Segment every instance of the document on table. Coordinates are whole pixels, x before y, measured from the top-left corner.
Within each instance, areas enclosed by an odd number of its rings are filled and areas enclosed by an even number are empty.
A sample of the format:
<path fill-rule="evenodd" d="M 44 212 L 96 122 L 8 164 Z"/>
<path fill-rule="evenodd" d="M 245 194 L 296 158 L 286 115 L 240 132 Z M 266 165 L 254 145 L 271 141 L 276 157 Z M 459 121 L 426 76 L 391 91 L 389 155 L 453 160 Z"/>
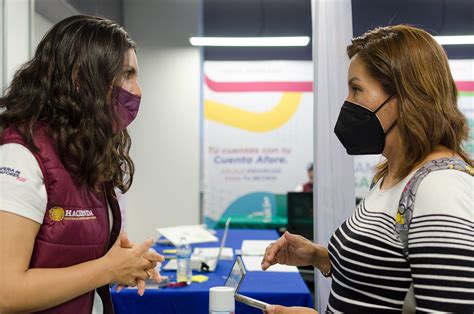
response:
<path fill-rule="evenodd" d="M 263 256 L 267 247 L 273 242 L 275 241 L 271 240 L 245 240 L 242 242 L 241 253 L 243 255 L 256 255 Z"/>
<path fill-rule="evenodd" d="M 185 236 L 187 241 L 189 244 L 211 242 L 218 242 L 218 238 L 212 234 L 201 225 L 184 225 L 182 226 L 159 228 L 156 229 L 158 233 L 166 238 L 174 244 L 175 246 L 178 245 L 182 237 Z"/>
<path fill-rule="evenodd" d="M 218 255 L 219 249 L 219 247 L 196 247 L 195 249 L 194 247 L 193 255 L 202 257 L 206 259 L 216 259 Z M 222 249 L 222 250 L 220 258 L 222 260 L 233 260 L 234 256 L 233 252 L 233 248 L 227 247 L 226 247 Z"/>
<path fill-rule="evenodd" d="M 242 256 L 242 259 L 244 263 L 246 270 L 250 272 L 251 271 L 262 271 L 261 264 L 261 262 L 263 258 L 263 256 Z M 276 272 L 298 272 L 298 270 L 296 266 L 291 266 L 278 264 L 274 264 L 265 271 Z"/>

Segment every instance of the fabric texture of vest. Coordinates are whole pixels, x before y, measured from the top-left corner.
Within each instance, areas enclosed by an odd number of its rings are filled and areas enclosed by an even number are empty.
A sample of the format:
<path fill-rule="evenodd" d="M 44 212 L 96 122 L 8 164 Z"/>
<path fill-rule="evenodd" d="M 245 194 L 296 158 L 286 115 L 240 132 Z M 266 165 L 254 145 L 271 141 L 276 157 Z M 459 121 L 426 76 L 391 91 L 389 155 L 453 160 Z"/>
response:
<path fill-rule="evenodd" d="M 38 162 L 42 172 L 47 193 L 47 205 L 44 219 L 36 238 L 29 268 L 63 268 L 99 258 L 104 255 L 113 244 L 119 235 L 121 227 L 121 213 L 111 182 L 103 184 L 103 192 L 99 193 L 92 192 L 85 184 L 78 184 L 62 163 L 53 142 L 48 134 L 47 126 L 38 126 L 34 133 L 34 142 L 40 151 L 36 153 L 28 146 L 14 127 L 5 128 L 0 144 L 14 143 L 23 145 L 30 150 Z M 38 313 L 59 314 L 68 313 L 91 314 L 94 296 L 94 290 L 69 301 Z M 104 314 L 114 313 L 109 287 L 108 285 L 96 289 L 104 305 Z M 112 232 L 109 232 L 108 204 L 112 210 L 113 218 Z"/>

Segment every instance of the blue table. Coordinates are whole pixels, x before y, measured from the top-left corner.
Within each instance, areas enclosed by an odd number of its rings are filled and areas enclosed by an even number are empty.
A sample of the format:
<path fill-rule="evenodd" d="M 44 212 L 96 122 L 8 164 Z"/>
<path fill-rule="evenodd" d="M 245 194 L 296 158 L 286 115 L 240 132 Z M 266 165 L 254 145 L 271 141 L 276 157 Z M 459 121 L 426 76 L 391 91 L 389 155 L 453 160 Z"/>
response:
<path fill-rule="evenodd" d="M 209 276 L 209 280 L 203 283 L 194 283 L 188 287 L 153 289 L 148 289 L 142 297 L 138 297 L 136 289 L 125 289 L 118 293 L 112 290 L 112 297 L 116 313 L 131 313 L 142 314 L 149 313 L 184 314 L 197 313 L 208 314 L 209 291 L 211 287 L 224 285 L 225 281 L 233 262 L 220 260 L 216 272 L 203 274 Z M 239 290 L 241 294 L 258 299 L 271 304 L 279 304 L 289 306 L 301 306 L 314 307 L 310 293 L 299 273 L 267 272 L 248 272 Z M 230 229 L 226 243 L 226 247 L 231 247 L 235 249 L 241 249 L 242 241 L 247 239 L 258 240 L 275 240 L 279 235 L 273 230 L 234 230 Z M 236 301 L 236 313 L 262 313 L 261 311 L 240 303 Z M 217 247 L 220 243 L 208 243 L 195 245 L 202 247 Z M 166 246 L 154 246 L 158 253 L 171 248 Z M 162 272 L 162 275 L 167 275 L 175 282 L 175 272 Z M 216 235 L 221 238 L 223 231 L 218 230 Z"/>

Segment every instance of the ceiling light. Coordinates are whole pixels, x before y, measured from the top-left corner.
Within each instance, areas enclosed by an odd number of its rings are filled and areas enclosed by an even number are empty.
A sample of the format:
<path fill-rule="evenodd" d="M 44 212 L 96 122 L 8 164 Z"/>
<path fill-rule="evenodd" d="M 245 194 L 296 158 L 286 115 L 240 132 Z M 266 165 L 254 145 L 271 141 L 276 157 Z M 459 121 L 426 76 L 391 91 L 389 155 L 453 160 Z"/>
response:
<path fill-rule="evenodd" d="M 196 46 L 221 46 L 244 47 L 254 47 L 277 46 L 307 46 L 310 40 L 309 36 L 295 36 L 291 37 L 191 37 L 190 40 L 191 45 Z"/>
<path fill-rule="evenodd" d="M 462 36 L 434 36 L 435 40 L 441 45 L 465 45 L 474 44 L 474 35 L 464 35 Z"/>

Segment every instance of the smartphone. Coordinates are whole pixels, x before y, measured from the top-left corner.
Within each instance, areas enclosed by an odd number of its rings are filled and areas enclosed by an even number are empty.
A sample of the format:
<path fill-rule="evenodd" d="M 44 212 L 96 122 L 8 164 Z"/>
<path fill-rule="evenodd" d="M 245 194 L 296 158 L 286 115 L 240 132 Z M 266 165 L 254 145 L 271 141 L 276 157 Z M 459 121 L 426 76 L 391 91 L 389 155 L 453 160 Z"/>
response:
<path fill-rule="evenodd" d="M 266 310 L 266 307 L 270 304 L 251 298 L 237 293 L 233 296 L 235 296 L 235 300 L 237 301 L 262 310 Z"/>
<path fill-rule="evenodd" d="M 264 302 L 242 295 L 237 292 L 243 280 L 246 275 L 246 272 L 241 256 L 237 256 L 237 257 L 226 280 L 225 286 L 234 288 L 235 293 L 234 296 L 235 300 L 248 305 L 265 311 L 268 304 Z"/>

